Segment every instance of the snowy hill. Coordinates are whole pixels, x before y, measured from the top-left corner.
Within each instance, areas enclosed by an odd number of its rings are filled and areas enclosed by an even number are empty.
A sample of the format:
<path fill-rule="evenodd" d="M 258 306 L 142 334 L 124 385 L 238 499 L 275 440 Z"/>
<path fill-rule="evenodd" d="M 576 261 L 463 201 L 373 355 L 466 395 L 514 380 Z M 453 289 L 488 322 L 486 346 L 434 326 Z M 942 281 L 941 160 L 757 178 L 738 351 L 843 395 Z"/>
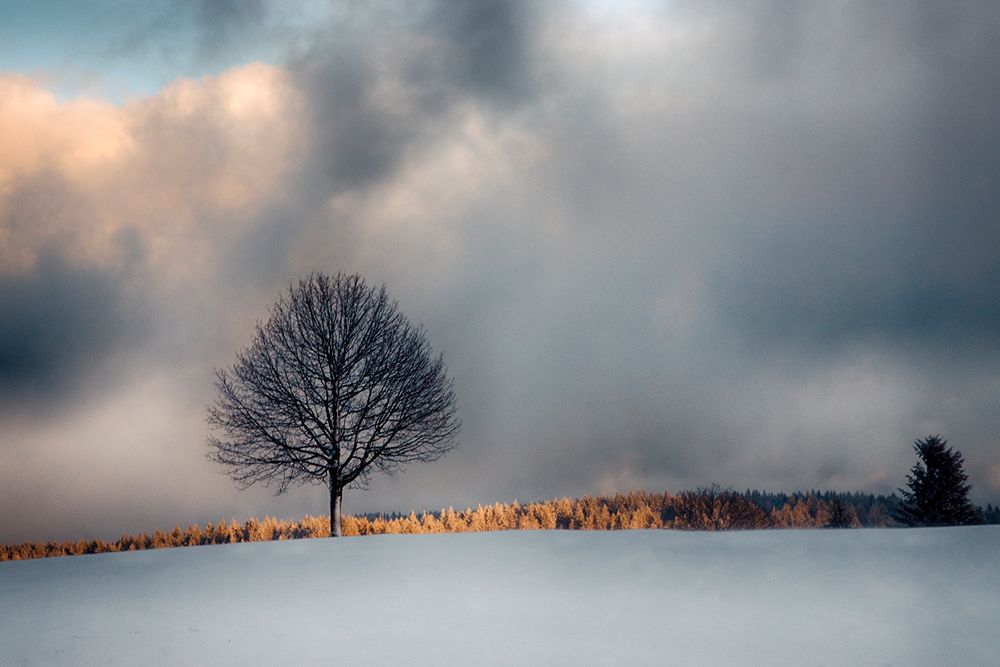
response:
<path fill-rule="evenodd" d="M 702 533 L 667 531 L 581 532 L 526 532 L 373 537 L 227 545 L 0 563 L 0 664 L 381 664 L 1000 665 L 1000 526 L 941 529 Z"/>

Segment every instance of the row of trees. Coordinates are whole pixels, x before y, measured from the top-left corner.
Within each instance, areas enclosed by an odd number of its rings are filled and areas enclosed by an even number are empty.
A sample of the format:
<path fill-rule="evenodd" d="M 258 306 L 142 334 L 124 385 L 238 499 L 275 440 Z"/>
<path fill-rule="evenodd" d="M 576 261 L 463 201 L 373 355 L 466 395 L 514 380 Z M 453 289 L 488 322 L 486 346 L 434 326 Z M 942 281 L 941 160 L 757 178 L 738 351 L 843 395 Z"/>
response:
<path fill-rule="evenodd" d="M 725 490 L 716 486 L 675 494 L 642 492 L 575 499 L 562 498 L 544 502 L 496 504 L 461 510 L 385 515 L 343 516 L 342 535 L 413 534 L 544 529 L 596 530 L 645 529 L 718 530 L 777 528 L 814 528 L 889 527 L 903 525 L 935 525 L 956 519 L 925 501 L 913 488 L 905 496 L 810 491 L 794 494 Z M 116 541 L 88 540 L 0 545 L 0 561 L 202 545 L 330 537 L 330 516 L 306 516 L 299 520 L 251 519 L 242 523 L 231 520 L 205 525 L 176 526 L 172 531 L 121 537 Z M 957 502 L 963 522 L 1000 524 L 1000 507 L 969 508 Z M 923 474 L 910 474 L 915 479 L 944 479 L 931 462 L 930 473 L 922 462 Z M 925 508 L 926 515 L 914 515 L 914 508 Z M 925 448 L 929 453 L 940 449 L 936 440 L 933 448 Z"/>
<path fill-rule="evenodd" d="M 497 504 L 457 510 L 389 515 L 343 516 L 342 535 L 408 534 L 545 529 L 609 530 L 658 528 L 700 530 L 882 526 L 895 525 L 889 511 L 896 501 L 894 497 L 826 492 L 785 494 L 724 490 L 716 486 L 677 494 L 640 492 L 575 499 L 565 498 L 542 502 Z M 329 516 L 307 516 L 299 520 L 251 519 L 243 523 L 224 520 L 204 526 L 175 527 L 172 531 L 121 537 L 116 541 L 86 540 L 0 546 L 0 561 L 213 544 L 283 540 L 330 536 Z"/>

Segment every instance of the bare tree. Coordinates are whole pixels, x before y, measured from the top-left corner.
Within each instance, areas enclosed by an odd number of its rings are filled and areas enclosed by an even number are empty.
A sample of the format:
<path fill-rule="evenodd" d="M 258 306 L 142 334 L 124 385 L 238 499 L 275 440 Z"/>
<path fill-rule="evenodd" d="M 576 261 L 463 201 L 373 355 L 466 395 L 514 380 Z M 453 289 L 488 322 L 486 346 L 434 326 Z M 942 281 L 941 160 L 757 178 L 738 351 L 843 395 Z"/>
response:
<path fill-rule="evenodd" d="M 210 459 L 223 465 L 242 489 L 257 483 L 278 484 L 278 494 L 297 484 L 324 484 L 329 488 L 331 536 L 341 536 L 341 502 L 344 488 L 367 485 L 372 471 L 392 474 L 406 463 L 435 461 L 455 446 L 459 427 L 453 389 L 442 356 L 433 356 L 423 328 L 412 326 L 383 287 L 371 288 L 359 275 L 326 275 L 316 273 L 292 286 L 272 307 L 268 321 L 258 324 L 251 346 L 239 352 L 231 369 L 215 370 L 218 398 L 208 409 Z"/>

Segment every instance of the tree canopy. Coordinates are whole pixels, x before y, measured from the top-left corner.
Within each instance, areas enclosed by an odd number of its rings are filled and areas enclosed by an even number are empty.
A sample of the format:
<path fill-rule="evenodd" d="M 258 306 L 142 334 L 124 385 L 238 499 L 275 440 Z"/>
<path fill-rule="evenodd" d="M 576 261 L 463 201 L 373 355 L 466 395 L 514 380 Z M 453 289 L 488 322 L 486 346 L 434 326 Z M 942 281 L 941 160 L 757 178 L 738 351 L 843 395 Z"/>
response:
<path fill-rule="evenodd" d="M 279 494 L 296 484 L 323 483 L 330 489 L 331 535 L 341 534 L 340 506 L 344 488 L 365 485 L 374 471 L 392 474 L 408 463 L 434 461 L 454 447 L 460 426 L 452 383 L 441 355 L 434 357 L 423 328 L 412 326 L 388 295 L 384 285 L 373 289 L 358 275 L 315 273 L 293 285 L 272 307 L 268 321 L 258 324 L 251 345 L 238 353 L 233 367 L 216 371 L 217 400 L 208 409 L 208 421 L 215 431 L 209 439 L 210 458 L 225 467 L 234 480 L 245 487 L 256 483 L 277 484 Z"/>

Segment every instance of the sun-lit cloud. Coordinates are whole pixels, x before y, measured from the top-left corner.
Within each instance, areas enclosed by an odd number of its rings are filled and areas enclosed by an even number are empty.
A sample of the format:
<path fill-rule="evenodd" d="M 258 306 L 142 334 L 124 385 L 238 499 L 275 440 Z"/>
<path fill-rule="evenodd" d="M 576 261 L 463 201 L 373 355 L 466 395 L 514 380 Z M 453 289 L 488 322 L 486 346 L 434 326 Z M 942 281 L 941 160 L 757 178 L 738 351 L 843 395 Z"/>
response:
<path fill-rule="evenodd" d="M 89 170 L 101 168 L 102 164 L 118 159 L 130 146 L 130 138 L 126 129 L 124 115 L 113 105 L 99 100 L 81 99 L 61 104 L 54 95 L 29 78 L 21 75 L 4 75 L 0 80 L 0 183 L 9 188 L 14 179 L 27 176 L 46 168 L 56 168 L 74 178 L 84 178 Z"/>
<path fill-rule="evenodd" d="M 7 271 L 28 268 L 43 249 L 56 250 L 75 261 L 100 266 L 121 265 L 130 239 L 139 241 L 147 261 L 163 273 L 188 271 L 211 258 L 212 240 L 225 232 L 229 216 L 251 217 L 256 208 L 271 199 L 294 164 L 302 112 L 298 96 L 281 69 L 263 64 L 252 64 L 202 79 L 177 81 L 157 95 L 118 106 L 86 98 L 62 102 L 25 77 L 5 76 L 0 81 L 4 93 L 0 105 L 0 210 L 7 211 L 3 221 L 2 264 Z"/>

